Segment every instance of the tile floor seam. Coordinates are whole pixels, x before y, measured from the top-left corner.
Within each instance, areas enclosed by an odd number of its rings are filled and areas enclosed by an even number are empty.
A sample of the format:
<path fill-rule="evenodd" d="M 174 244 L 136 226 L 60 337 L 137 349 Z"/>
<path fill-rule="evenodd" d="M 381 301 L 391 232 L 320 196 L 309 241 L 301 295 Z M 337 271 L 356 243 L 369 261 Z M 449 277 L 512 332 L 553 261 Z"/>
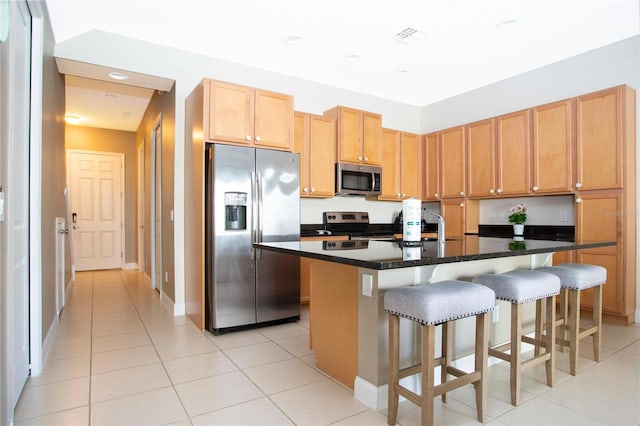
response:
<path fill-rule="evenodd" d="M 146 324 L 139 311 L 137 306 L 133 300 L 129 289 L 124 278 L 121 270 L 120 274 L 123 279 L 127 293 L 133 304 L 146 332 L 148 337 L 161 364 L 164 371 L 168 378 L 170 385 L 180 404 L 190 423 L 192 424 L 191 418 L 185 404 L 176 388 L 176 386 L 168 371 L 164 362 L 161 357 L 155 344 L 151 338 L 149 331 Z"/>

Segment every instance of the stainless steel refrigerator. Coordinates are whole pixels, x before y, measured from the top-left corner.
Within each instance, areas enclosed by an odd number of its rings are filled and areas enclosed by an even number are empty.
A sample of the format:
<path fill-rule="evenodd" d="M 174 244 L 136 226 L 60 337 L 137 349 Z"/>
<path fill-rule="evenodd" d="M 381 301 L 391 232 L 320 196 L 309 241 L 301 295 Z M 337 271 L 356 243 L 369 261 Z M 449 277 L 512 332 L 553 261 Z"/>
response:
<path fill-rule="evenodd" d="M 295 319 L 299 319 L 300 311 L 299 259 L 293 256 L 254 248 L 252 243 L 299 240 L 300 234 L 299 163 L 299 155 L 287 152 L 219 144 L 208 144 L 205 159 L 205 257 L 206 300 L 205 317 L 207 329 L 215 333 L 225 332 L 240 327 Z"/>

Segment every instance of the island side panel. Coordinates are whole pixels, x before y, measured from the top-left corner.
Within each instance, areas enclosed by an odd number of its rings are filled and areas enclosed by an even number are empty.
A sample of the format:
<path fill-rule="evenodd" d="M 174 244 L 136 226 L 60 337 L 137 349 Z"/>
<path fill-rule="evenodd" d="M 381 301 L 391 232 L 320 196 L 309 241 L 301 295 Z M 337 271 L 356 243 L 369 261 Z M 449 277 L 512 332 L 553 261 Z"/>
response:
<path fill-rule="evenodd" d="M 310 333 L 311 347 L 315 351 L 317 367 L 349 388 L 354 389 L 354 381 L 358 371 L 358 267 L 316 260 L 310 260 L 310 274 L 311 278 L 310 289 L 311 298 L 310 307 Z"/>

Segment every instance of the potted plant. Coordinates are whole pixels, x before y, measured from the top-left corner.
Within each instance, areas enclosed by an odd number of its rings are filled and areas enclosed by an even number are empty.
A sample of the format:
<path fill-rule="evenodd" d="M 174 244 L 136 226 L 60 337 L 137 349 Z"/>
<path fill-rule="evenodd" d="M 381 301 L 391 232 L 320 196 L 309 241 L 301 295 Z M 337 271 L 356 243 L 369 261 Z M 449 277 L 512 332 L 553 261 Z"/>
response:
<path fill-rule="evenodd" d="M 527 219 L 527 211 L 525 203 L 520 203 L 510 208 L 510 214 L 508 217 L 508 221 L 513 224 L 514 235 L 522 236 L 524 232 L 524 225 Z"/>

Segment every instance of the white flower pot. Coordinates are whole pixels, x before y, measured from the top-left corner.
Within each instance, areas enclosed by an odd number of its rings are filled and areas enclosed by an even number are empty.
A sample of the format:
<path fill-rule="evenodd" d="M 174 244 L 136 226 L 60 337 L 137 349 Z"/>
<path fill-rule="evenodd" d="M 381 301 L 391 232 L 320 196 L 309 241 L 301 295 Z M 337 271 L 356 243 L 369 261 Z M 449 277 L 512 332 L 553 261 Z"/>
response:
<path fill-rule="evenodd" d="M 514 235 L 521 236 L 524 234 L 524 224 L 513 224 L 513 227 Z"/>

